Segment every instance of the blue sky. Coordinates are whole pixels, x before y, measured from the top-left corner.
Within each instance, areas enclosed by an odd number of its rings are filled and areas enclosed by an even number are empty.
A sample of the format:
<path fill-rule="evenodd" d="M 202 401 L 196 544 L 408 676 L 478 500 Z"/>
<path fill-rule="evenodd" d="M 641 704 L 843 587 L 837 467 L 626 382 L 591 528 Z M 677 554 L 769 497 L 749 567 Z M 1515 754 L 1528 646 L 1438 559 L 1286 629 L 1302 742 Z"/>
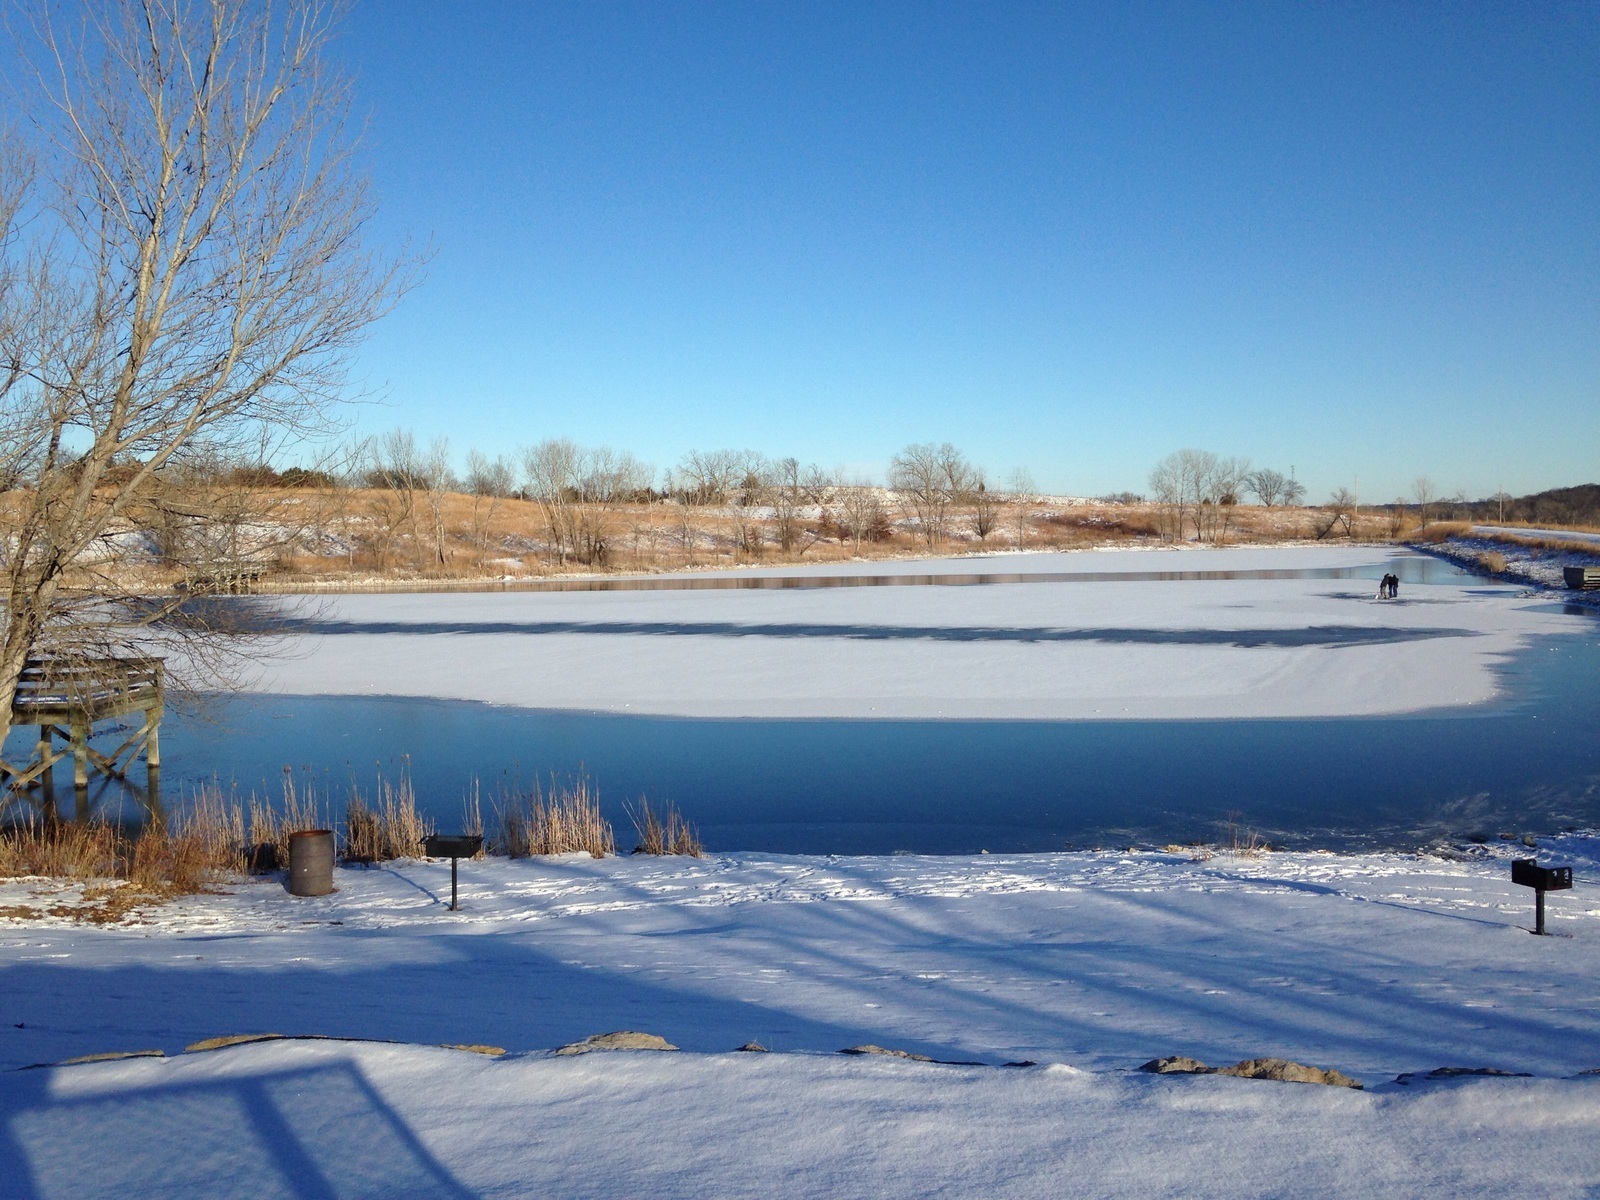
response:
<path fill-rule="evenodd" d="M 1522 492 L 1600 477 L 1600 4 L 1217 4 L 435 3 L 365 0 L 350 18 L 342 48 L 357 72 L 384 243 L 410 234 L 435 250 L 425 281 L 376 331 L 358 366 L 387 402 L 359 413 L 363 431 L 401 425 L 495 453 L 556 435 L 616 446 L 666 468 L 690 448 L 743 447 L 876 473 L 908 441 L 951 440 L 998 477 L 1025 466 L 1044 488 L 1088 494 L 1143 488 L 1151 464 L 1170 450 L 1196 445 L 1295 472 L 1317 498 L 1360 477 L 1362 499 L 1391 499 L 1424 472 L 1448 493 Z"/>

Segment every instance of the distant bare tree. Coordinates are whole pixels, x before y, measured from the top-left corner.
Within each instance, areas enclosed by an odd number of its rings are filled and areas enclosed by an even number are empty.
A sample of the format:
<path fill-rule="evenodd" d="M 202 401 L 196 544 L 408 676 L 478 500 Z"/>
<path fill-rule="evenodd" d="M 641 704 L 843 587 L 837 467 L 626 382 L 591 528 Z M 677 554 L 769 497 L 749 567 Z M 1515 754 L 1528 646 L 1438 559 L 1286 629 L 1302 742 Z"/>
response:
<path fill-rule="evenodd" d="M 456 484 L 450 464 L 448 439 L 439 435 L 431 441 L 421 461 L 421 474 L 422 490 L 431 518 L 432 547 L 433 561 L 436 566 L 443 566 L 447 560 L 445 521 L 445 496 L 456 488 Z"/>
<path fill-rule="evenodd" d="M 1322 515 L 1316 523 L 1316 537 L 1320 540 L 1340 530 L 1347 536 L 1353 538 L 1355 534 L 1354 525 L 1355 501 L 1353 493 L 1348 488 L 1340 487 L 1331 494 L 1329 500 L 1322 508 Z"/>
<path fill-rule="evenodd" d="M 1169 455 L 1157 464 L 1150 476 L 1151 492 L 1161 508 L 1161 531 L 1166 540 L 1183 540 L 1188 523 L 1196 524 L 1198 537 L 1202 526 L 1199 510 L 1218 460 L 1215 453 L 1186 448 Z"/>
<path fill-rule="evenodd" d="M 409 429 L 394 429 L 369 440 L 364 446 L 365 480 L 373 490 L 372 515 L 377 526 L 373 547 L 381 564 L 387 561 L 399 540 L 402 530 L 408 530 L 417 566 L 423 563 L 422 509 L 425 505 L 436 520 L 429 531 L 434 534 L 433 561 L 443 562 L 441 511 L 443 482 L 434 475 L 439 468 L 448 473 L 447 444 L 422 449 Z"/>
<path fill-rule="evenodd" d="M 1151 490 L 1161 509 L 1161 531 L 1168 540 L 1181 539 L 1191 526 L 1198 541 L 1224 541 L 1231 529 L 1235 506 L 1251 474 L 1248 459 L 1234 457 L 1225 459 L 1210 451 L 1184 449 L 1170 455 L 1157 464 L 1150 477 Z"/>
<path fill-rule="evenodd" d="M 1209 537 L 1213 543 L 1225 541 L 1231 532 L 1235 511 L 1250 474 L 1249 459 L 1237 457 L 1217 458 L 1208 478 L 1204 482 L 1202 493 L 1202 506 L 1209 504 L 1211 517 Z"/>
<path fill-rule="evenodd" d="M 1388 506 L 1388 517 L 1387 530 L 1390 540 L 1396 540 L 1404 533 L 1405 523 L 1405 507 L 1406 503 L 1404 497 L 1397 497 L 1393 504 Z"/>
<path fill-rule="evenodd" d="M 857 477 L 849 480 L 841 479 L 835 488 L 836 505 L 843 524 L 854 546 L 858 549 L 873 538 L 876 529 L 884 523 L 883 505 L 879 489 L 865 478 Z"/>
<path fill-rule="evenodd" d="M 686 455 L 674 472 L 674 485 L 686 503 L 701 505 L 723 504 L 727 501 L 731 492 L 760 464 L 761 456 L 749 451 L 719 450 L 715 451 L 692 451 Z"/>
<path fill-rule="evenodd" d="M 1285 504 L 1288 487 L 1291 481 L 1288 477 L 1277 471 L 1269 468 L 1263 468 L 1249 473 L 1247 484 L 1261 504 L 1269 508 Z"/>
<path fill-rule="evenodd" d="M 894 456 L 890 465 L 890 486 L 911 508 L 927 546 L 933 548 L 944 536 L 951 507 L 964 499 L 972 489 L 972 469 L 960 451 L 948 442 L 941 444 L 926 443 L 910 445 Z"/>
<path fill-rule="evenodd" d="M 1013 538 L 1019 548 L 1025 545 L 1032 523 L 1031 506 L 1037 503 L 1037 485 L 1027 469 L 1018 467 L 1008 475 L 1007 485 L 1012 503 L 1010 514 Z"/>
<path fill-rule="evenodd" d="M 654 473 L 630 454 L 603 447 L 586 449 L 565 438 L 547 441 L 524 452 L 523 459 L 526 495 L 540 507 L 552 550 L 561 562 L 571 557 L 588 566 L 605 561 L 612 514 L 622 504 L 648 493 Z"/>
<path fill-rule="evenodd" d="M 785 554 L 803 554 L 816 540 L 816 535 L 806 536 L 801 513 L 806 506 L 819 502 L 827 487 L 824 474 L 814 465 L 802 468 L 795 458 L 790 457 L 763 464 L 760 477 L 763 503 L 773 510 L 774 537 Z"/>
<path fill-rule="evenodd" d="M 985 472 L 980 467 L 972 473 L 968 495 L 974 530 L 982 544 L 993 533 L 999 521 L 1001 506 L 998 494 L 988 489 Z"/>
<path fill-rule="evenodd" d="M 468 455 L 464 484 L 472 499 L 471 535 L 475 546 L 480 567 L 487 561 L 491 531 L 495 515 L 501 502 L 512 495 L 515 488 L 515 474 L 512 467 L 502 455 L 492 460 L 474 448 Z"/>
<path fill-rule="evenodd" d="M 1438 488 L 1427 475 L 1417 476 L 1412 485 L 1412 497 L 1418 508 L 1420 524 L 1424 527 L 1428 524 L 1430 507 L 1438 501 L 1440 494 Z"/>
<path fill-rule="evenodd" d="M 29 204 L 30 221 L 0 227 L 6 293 L 0 320 L 0 474 L 15 478 L 4 556 L 0 649 L 0 738 L 7 732 L 17 679 L 31 655 L 108 654 L 192 631 L 186 661 L 209 673 L 213 687 L 226 668 L 199 606 L 124 593 L 115 572 L 97 571 L 71 582 L 162 474 L 196 452 L 228 457 L 269 430 L 276 442 L 326 434 L 343 389 L 345 357 L 404 287 L 397 270 L 363 251 L 361 235 L 372 209 L 344 127 L 349 88 L 327 55 L 339 5 L 318 0 L 102 0 L 67 15 L 43 1 L 12 6 L 10 26 L 20 30 L 17 115 L 39 136 L 33 148 L 0 142 L 0 219 Z"/>

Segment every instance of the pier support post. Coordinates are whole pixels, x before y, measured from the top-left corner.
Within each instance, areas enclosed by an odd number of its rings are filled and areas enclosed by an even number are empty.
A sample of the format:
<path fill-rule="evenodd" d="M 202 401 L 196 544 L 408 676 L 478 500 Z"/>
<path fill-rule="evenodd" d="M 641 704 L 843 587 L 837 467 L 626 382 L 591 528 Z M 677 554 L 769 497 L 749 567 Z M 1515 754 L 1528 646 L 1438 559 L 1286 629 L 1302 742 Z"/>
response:
<path fill-rule="evenodd" d="M 88 749 L 87 740 L 88 730 L 86 724 L 75 723 L 70 726 L 69 738 L 73 757 L 74 788 L 78 790 L 86 790 L 88 783 Z"/>

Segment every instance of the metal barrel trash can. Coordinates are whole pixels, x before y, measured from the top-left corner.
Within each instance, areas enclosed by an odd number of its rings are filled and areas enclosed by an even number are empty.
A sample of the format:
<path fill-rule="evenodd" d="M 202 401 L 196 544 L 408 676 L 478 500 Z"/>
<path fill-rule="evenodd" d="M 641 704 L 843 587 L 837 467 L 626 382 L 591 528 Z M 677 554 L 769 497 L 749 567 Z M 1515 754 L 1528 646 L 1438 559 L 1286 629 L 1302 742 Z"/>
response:
<path fill-rule="evenodd" d="M 321 896 L 333 893 L 334 834 L 329 830 L 313 830 L 291 833 L 289 839 L 289 893 L 295 896 Z"/>

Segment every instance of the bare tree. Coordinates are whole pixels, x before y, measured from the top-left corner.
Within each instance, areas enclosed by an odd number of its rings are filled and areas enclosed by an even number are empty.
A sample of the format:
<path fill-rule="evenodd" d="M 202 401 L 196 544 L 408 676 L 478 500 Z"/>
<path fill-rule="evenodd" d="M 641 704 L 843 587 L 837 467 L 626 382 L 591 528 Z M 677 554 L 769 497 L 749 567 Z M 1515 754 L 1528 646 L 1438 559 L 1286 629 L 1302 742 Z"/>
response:
<path fill-rule="evenodd" d="M 1008 475 L 1007 485 L 1012 503 L 1011 516 L 1012 533 L 1016 545 L 1020 548 L 1024 546 L 1032 524 L 1031 507 L 1037 503 L 1037 485 L 1027 468 L 1018 467 Z"/>
<path fill-rule="evenodd" d="M 834 488 L 836 503 L 844 527 L 857 551 L 876 536 L 876 532 L 885 522 L 882 499 L 878 488 L 868 479 L 858 477 L 849 480 L 841 479 Z"/>
<path fill-rule="evenodd" d="M 427 454 L 419 447 L 412 432 L 407 429 L 395 429 L 365 441 L 361 447 L 364 481 L 372 491 L 370 511 L 373 520 L 372 549 L 380 565 L 387 565 L 403 533 L 409 533 L 413 551 L 413 561 L 420 566 L 422 559 L 422 539 L 419 521 L 419 500 L 429 488 L 428 478 L 430 467 Z"/>
<path fill-rule="evenodd" d="M 23 198 L 31 220 L 0 229 L 8 281 L 0 358 L 0 424 L 9 457 L 21 466 L 3 564 L 4 628 L 0 648 L 0 737 L 9 726 L 12 701 L 25 662 L 33 655 L 101 654 L 205 625 L 204 612 L 176 597 L 158 602 L 120 590 L 111 571 L 78 578 L 96 546 L 173 466 L 198 453 L 226 455 L 268 432 L 278 442 L 328 433 L 334 404 L 342 396 L 347 354 L 402 290 L 405 273 L 363 251 L 361 238 L 372 209 L 345 130 L 349 87 L 326 56 L 338 5 L 324 0 L 114 0 L 84 6 L 60 25 L 47 0 L 39 0 L 12 20 L 23 32 L 20 100 L 37 138 L 37 187 Z M 28 157 L 6 151 L 0 192 L 28 179 Z M 220 666 L 199 652 L 189 662 Z"/>
<path fill-rule="evenodd" d="M 1288 477 L 1273 469 L 1263 468 L 1250 473 L 1246 482 L 1261 504 L 1270 508 L 1286 503 L 1286 494 L 1290 481 Z"/>
<path fill-rule="evenodd" d="M 605 447 L 583 448 L 567 439 L 555 439 L 526 450 L 523 456 L 526 495 L 540 507 L 552 551 L 564 563 L 569 557 L 589 566 L 602 563 L 607 556 L 612 514 L 622 504 L 649 492 L 654 472 L 626 452 L 619 453 Z"/>
<path fill-rule="evenodd" d="M 423 492 L 430 514 L 434 566 L 443 567 L 447 559 L 444 506 L 446 495 L 456 488 L 456 484 L 450 464 L 448 438 L 439 436 L 432 440 L 421 461 L 421 479 Z"/>
<path fill-rule="evenodd" d="M 1430 507 L 1440 499 L 1439 490 L 1428 476 L 1422 475 L 1415 479 L 1412 486 L 1412 497 L 1418 507 L 1420 524 L 1423 528 L 1428 524 Z"/>
<path fill-rule="evenodd" d="M 1169 455 L 1157 464 L 1150 476 L 1151 491 L 1161 508 L 1161 530 L 1165 540 L 1183 540 L 1188 523 L 1196 525 L 1196 536 L 1200 536 L 1203 526 L 1199 509 L 1218 461 L 1215 453 L 1186 448 Z"/>
<path fill-rule="evenodd" d="M 1348 537 L 1354 538 L 1355 534 L 1354 522 L 1355 498 L 1350 489 L 1340 487 L 1331 494 L 1329 501 L 1322 507 L 1322 516 L 1316 521 L 1316 537 L 1320 540 L 1340 530 Z"/>
<path fill-rule="evenodd" d="M 1236 457 L 1224 458 L 1210 451 L 1184 449 L 1171 454 L 1157 464 L 1150 477 L 1151 490 L 1161 509 L 1161 532 L 1167 540 L 1183 539 L 1186 528 L 1192 528 L 1196 540 L 1217 542 L 1225 540 L 1231 529 L 1234 509 L 1251 475 L 1248 459 Z"/>
<path fill-rule="evenodd" d="M 1250 474 L 1249 459 L 1238 457 L 1217 458 L 1202 488 L 1202 512 L 1206 505 L 1210 505 L 1210 541 L 1224 543 L 1230 533 L 1236 508 Z"/>
<path fill-rule="evenodd" d="M 721 504 L 727 501 L 730 494 L 760 463 L 761 456 L 750 451 L 719 450 L 706 452 L 690 451 L 675 470 L 673 479 L 674 489 L 686 503 L 701 505 Z"/>
<path fill-rule="evenodd" d="M 973 528 L 981 543 L 986 542 L 988 537 L 997 528 L 1001 509 L 999 495 L 988 488 L 985 472 L 980 468 L 972 473 L 970 489 L 968 495 L 973 521 Z"/>
<path fill-rule="evenodd" d="M 911 508 L 927 546 L 932 548 L 944 537 L 950 508 L 965 498 L 972 486 L 972 469 L 960 451 L 948 442 L 942 444 L 924 443 L 909 445 L 891 459 L 889 485 Z"/>
<path fill-rule="evenodd" d="M 773 509 L 774 533 L 780 548 L 785 554 L 802 554 L 817 540 L 815 535 L 806 539 L 801 510 L 806 506 L 817 502 L 825 487 L 821 470 L 814 465 L 804 468 L 791 456 L 766 465 L 763 475 L 765 503 Z"/>
<path fill-rule="evenodd" d="M 491 460 L 475 448 L 468 453 L 466 475 L 463 482 L 472 499 L 471 534 L 480 567 L 487 561 L 491 531 L 496 513 L 501 501 L 511 496 L 515 488 L 514 470 L 502 455 Z"/>

